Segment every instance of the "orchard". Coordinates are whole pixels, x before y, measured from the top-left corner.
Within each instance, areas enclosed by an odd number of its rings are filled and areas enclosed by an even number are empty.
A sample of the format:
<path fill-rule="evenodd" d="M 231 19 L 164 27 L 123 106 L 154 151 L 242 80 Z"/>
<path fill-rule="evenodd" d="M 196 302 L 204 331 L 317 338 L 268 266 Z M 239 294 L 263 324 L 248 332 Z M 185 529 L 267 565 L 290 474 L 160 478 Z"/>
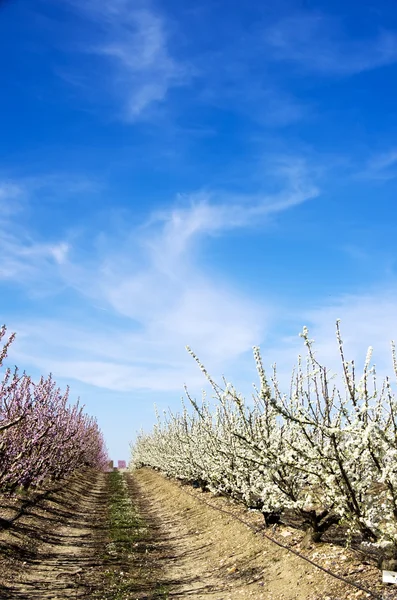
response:
<path fill-rule="evenodd" d="M 160 418 L 150 435 L 141 433 L 132 449 L 132 465 L 136 467 L 147 466 L 157 469 L 169 476 L 193 483 L 220 495 L 226 495 L 244 503 L 247 507 L 262 511 L 267 525 L 278 523 L 286 513 L 294 514 L 313 542 L 318 542 L 333 525 L 342 526 L 348 544 L 355 535 L 360 537 L 362 545 L 375 550 L 388 560 L 397 558 L 397 401 L 388 376 L 378 385 L 375 367 L 371 365 L 372 348 L 368 350 L 362 372 L 358 376 L 354 362 L 346 360 L 338 321 L 336 335 L 342 367 L 342 385 L 338 386 L 327 368 L 318 361 L 306 327 L 301 334 L 306 350 L 306 358 L 299 357 L 297 367 L 292 374 L 290 387 L 286 394 L 280 387 L 275 364 L 270 378 L 265 373 L 259 348 L 253 348 L 260 383 L 251 401 L 247 402 L 226 379 L 221 387 L 214 381 L 196 355 L 188 349 L 211 385 L 214 393 L 215 406 L 204 398 L 199 404 L 186 392 L 192 409 Z M 392 365 L 397 376 L 396 350 L 392 343 Z"/>
<path fill-rule="evenodd" d="M 102 435 L 95 420 L 84 413 L 83 407 L 69 402 L 69 390 L 62 392 L 51 376 L 43 377 L 36 383 L 25 373 L 20 374 L 18 367 L 13 371 L 7 367 L 0 388 L 0 490 L 11 492 L 22 486 L 26 489 L 32 487 L 37 487 L 47 481 L 61 479 L 84 466 L 102 469 L 106 466 L 107 454 Z M 0 341 L 3 345 L 0 351 L 0 367 L 2 367 L 9 348 L 15 338 L 13 334 L 6 340 L 6 326 L 0 328 Z"/>

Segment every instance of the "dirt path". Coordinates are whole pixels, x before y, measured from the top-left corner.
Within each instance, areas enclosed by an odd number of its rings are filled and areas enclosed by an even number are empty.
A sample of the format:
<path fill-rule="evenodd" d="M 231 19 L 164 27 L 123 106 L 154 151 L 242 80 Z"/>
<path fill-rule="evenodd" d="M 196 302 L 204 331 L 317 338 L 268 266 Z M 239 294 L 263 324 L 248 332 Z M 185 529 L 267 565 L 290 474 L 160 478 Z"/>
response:
<path fill-rule="evenodd" d="M 103 536 L 106 526 L 105 519 L 106 499 L 106 477 L 104 473 L 91 473 L 87 479 L 72 482 L 66 493 L 51 495 L 51 499 L 27 511 L 14 523 L 12 528 L 6 533 L 9 543 L 20 550 L 20 557 L 25 552 L 25 558 L 20 569 L 15 569 L 16 574 L 8 576 L 14 581 L 8 581 L 1 595 L 1 599 L 40 600 L 48 599 L 59 600 L 71 598 L 87 598 L 89 593 L 87 579 L 91 567 L 96 567 L 99 547 L 103 542 Z"/>
<path fill-rule="evenodd" d="M 227 600 L 253 599 L 258 600 L 306 600 L 330 597 L 327 591 L 336 583 L 330 577 L 285 551 L 260 538 L 239 522 L 200 503 L 198 499 L 189 495 L 177 484 L 150 470 L 142 469 L 133 474 L 134 500 L 139 506 L 140 512 L 157 527 L 157 538 L 158 550 L 163 555 L 164 569 L 163 579 L 170 598 L 185 598 Z M 351 589 L 342 588 L 341 595 L 331 597 L 343 599 L 360 596 L 350 596 Z"/>
<path fill-rule="evenodd" d="M 242 507 L 170 480 L 151 470 L 142 469 L 133 473 L 109 474 L 88 472 L 73 477 L 56 492 L 52 491 L 37 503 L 26 505 L 22 514 L 8 502 L 0 498 L 0 600 L 66 600 L 74 598 L 89 600 L 153 600 L 185 598 L 200 600 L 348 600 L 368 598 L 367 594 L 342 583 L 253 532 L 233 517 L 237 515 L 257 527 L 263 524 L 260 515 L 248 512 Z M 363 565 L 352 552 L 340 547 L 322 544 L 303 550 L 312 559 L 335 572 L 379 591 L 379 571 L 372 565 Z M 304 533 L 284 527 L 271 534 L 279 540 L 296 549 L 301 549 Z M 232 511 L 232 516 L 220 512 L 213 507 Z M 383 589 L 383 598 L 397 598 Z"/>

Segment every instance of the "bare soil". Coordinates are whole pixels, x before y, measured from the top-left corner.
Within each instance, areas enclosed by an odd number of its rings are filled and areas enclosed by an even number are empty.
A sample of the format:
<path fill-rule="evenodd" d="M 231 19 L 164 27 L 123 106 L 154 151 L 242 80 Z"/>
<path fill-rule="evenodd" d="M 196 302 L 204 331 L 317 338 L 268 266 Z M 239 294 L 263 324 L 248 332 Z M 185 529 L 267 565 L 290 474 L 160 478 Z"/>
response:
<path fill-rule="evenodd" d="M 89 471 L 71 479 L 66 487 L 49 491 L 38 499 L 34 497 L 27 503 L 20 499 L 14 501 L 4 498 L 0 504 L 0 515 L 3 521 L 3 529 L 0 525 L 0 564 L 2 576 L 0 580 L 0 600 L 14 599 L 27 600 L 41 599 L 61 600 L 69 598 L 90 598 L 89 574 L 91 569 L 97 567 L 97 555 L 106 538 L 106 474 Z M 4 527 L 6 521 L 10 524 Z"/>
<path fill-rule="evenodd" d="M 146 514 L 157 523 L 159 530 L 159 544 L 164 543 L 165 570 L 169 579 L 175 581 L 170 597 L 213 598 L 217 600 L 257 599 L 276 600 L 341 600 L 370 597 L 362 591 L 345 584 L 321 571 L 249 529 L 233 517 L 238 517 L 257 528 L 263 527 L 263 518 L 257 513 L 249 511 L 225 498 L 219 498 L 165 478 L 152 470 L 142 469 L 135 472 L 133 477 L 137 491 L 136 500 L 142 514 Z M 318 544 L 306 547 L 303 533 L 288 527 L 279 527 L 274 531 L 268 532 L 274 539 L 298 551 L 323 566 L 374 591 L 378 590 L 381 598 L 385 590 L 381 583 L 379 570 L 372 564 L 362 565 L 362 558 L 354 552 L 329 544 Z M 234 516 L 226 515 L 216 509 L 226 510 Z M 167 543 L 173 551 L 167 555 Z"/>
<path fill-rule="evenodd" d="M 111 528 L 109 474 L 86 471 L 73 477 L 61 487 L 19 499 L 0 498 L 0 600 L 20 600 L 81 598 L 93 600 L 148 600 L 178 598 L 225 600 L 345 600 L 370 597 L 364 592 L 345 584 L 321 571 L 245 526 L 236 516 L 258 529 L 264 526 L 262 517 L 224 498 L 219 498 L 168 479 L 149 469 L 123 473 L 126 493 L 140 518 L 126 532 L 133 542 L 121 553 L 113 541 Z M 383 586 L 379 569 L 371 561 L 364 562 L 356 552 L 331 544 L 306 545 L 303 532 L 285 526 L 265 531 L 278 541 L 340 575 L 363 585 L 386 600 L 397 599 L 396 586 Z"/>

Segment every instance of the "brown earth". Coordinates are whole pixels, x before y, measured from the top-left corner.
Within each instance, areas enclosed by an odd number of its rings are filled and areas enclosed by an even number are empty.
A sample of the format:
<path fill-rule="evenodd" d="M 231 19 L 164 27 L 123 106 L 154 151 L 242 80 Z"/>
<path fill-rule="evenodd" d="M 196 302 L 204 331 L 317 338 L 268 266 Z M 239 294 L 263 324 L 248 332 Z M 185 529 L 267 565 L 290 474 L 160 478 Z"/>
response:
<path fill-rule="evenodd" d="M 166 572 L 169 578 L 176 582 L 169 596 L 221 600 L 253 599 L 280 600 L 340 600 L 370 597 L 362 591 L 344 584 L 309 564 L 302 559 L 281 548 L 249 529 L 234 517 L 238 517 L 257 528 L 263 527 L 263 518 L 256 513 L 250 512 L 224 498 L 219 498 L 165 478 L 157 473 L 146 468 L 135 472 L 133 477 L 137 491 L 136 501 L 142 514 L 147 515 L 156 523 L 160 530 L 159 543 L 170 543 L 172 550 L 171 556 L 164 550 Z M 302 552 L 309 558 L 336 573 L 358 582 L 372 590 L 382 590 L 379 571 L 374 565 L 363 565 L 354 552 L 327 543 L 301 549 L 305 534 L 288 527 L 281 527 L 270 534 L 280 542 Z M 233 514 L 227 515 L 215 509 L 223 509 Z"/>
<path fill-rule="evenodd" d="M 86 472 L 71 478 L 61 489 L 48 491 L 32 498 L 13 500 L 0 497 L 0 600 L 70 599 L 75 598 L 117 600 L 136 600 L 168 598 L 185 598 L 223 600 L 344 600 L 369 597 L 366 593 L 340 582 L 246 527 L 236 516 L 259 529 L 264 524 L 261 517 L 229 501 L 167 479 L 152 470 L 143 469 L 123 474 L 129 494 L 145 524 L 146 533 L 133 544 L 133 551 L 126 556 L 110 558 L 106 551 L 110 545 L 108 476 L 103 473 Z M 303 533 L 288 527 L 279 527 L 274 531 L 265 531 L 282 543 L 296 550 L 334 572 L 357 582 L 377 593 L 379 598 L 396 599 L 395 586 L 382 586 L 380 572 L 373 563 L 363 564 L 361 557 L 351 550 L 329 544 L 305 547 Z M 123 583 L 122 588 L 114 585 L 115 573 Z M 217 509 L 231 512 L 225 514 Z"/>
<path fill-rule="evenodd" d="M 59 600 L 69 598 L 89 597 L 90 586 L 88 581 L 90 570 L 98 565 L 97 555 L 106 538 L 106 474 L 88 471 L 70 479 L 66 488 L 50 490 L 42 496 L 30 498 L 27 504 L 22 500 L 11 501 L 4 497 L 0 503 L 0 515 L 3 525 L 0 529 L 0 596 L 1 600 L 16 599 L 25 600 L 44 599 Z M 5 521 L 9 521 L 9 526 L 4 527 Z"/>

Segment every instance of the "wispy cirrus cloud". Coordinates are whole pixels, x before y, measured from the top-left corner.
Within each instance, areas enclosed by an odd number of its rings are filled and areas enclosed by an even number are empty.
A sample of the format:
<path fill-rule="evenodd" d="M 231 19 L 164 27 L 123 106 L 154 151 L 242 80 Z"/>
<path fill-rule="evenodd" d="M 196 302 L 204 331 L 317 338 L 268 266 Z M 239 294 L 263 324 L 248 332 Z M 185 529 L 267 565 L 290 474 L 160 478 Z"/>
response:
<path fill-rule="evenodd" d="M 67 262 L 68 255 L 71 248 L 68 239 L 59 239 L 54 234 L 38 235 L 29 225 L 29 217 L 34 209 L 32 205 L 33 200 L 41 202 L 49 196 L 56 201 L 60 194 L 65 195 L 86 192 L 90 187 L 88 180 L 54 175 L 27 177 L 19 180 L 7 179 L 0 180 L 0 253 L 1 257 L 0 266 L 0 281 L 16 283 L 22 287 L 26 287 L 34 293 L 52 289 L 61 282 L 57 268 Z"/>
<path fill-rule="evenodd" d="M 65 262 L 69 249 L 69 245 L 65 242 L 53 243 L 55 244 L 37 242 L 28 235 L 20 230 L 15 232 L 6 231 L 6 225 L 0 232 L 1 237 L 0 250 L 2 257 L 0 268 L 0 280 L 18 281 L 22 286 L 28 282 L 32 283 L 38 276 L 41 281 L 47 272 L 51 270 L 54 263 L 59 265 Z M 50 279 L 53 280 L 53 274 Z"/>
<path fill-rule="evenodd" d="M 298 356 L 306 358 L 307 352 L 300 334 L 304 326 L 309 327 L 309 338 L 314 340 L 313 350 L 318 363 L 327 368 L 328 377 L 332 377 L 332 382 L 344 395 L 343 367 L 336 335 L 336 321 L 340 319 L 339 323 L 343 345 L 344 360 L 349 361 L 354 360 L 357 384 L 361 376 L 368 348 L 373 347 L 372 365 L 376 366 L 378 391 L 384 378 L 388 375 L 393 388 L 397 390 L 397 376 L 394 372 L 391 350 L 391 340 L 397 341 L 397 320 L 395 308 L 395 300 L 397 288 L 395 279 L 394 282 L 371 287 L 365 291 L 347 294 L 339 293 L 315 303 L 307 302 L 305 306 L 286 306 L 283 315 L 279 315 L 277 327 L 281 329 L 283 318 L 288 320 L 288 335 L 278 335 L 277 341 L 271 344 L 264 344 L 262 351 L 265 369 L 270 376 L 274 362 L 277 369 L 277 376 L 283 392 L 288 393 L 290 386 L 293 369 L 297 364 Z"/>
<path fill-rule="evenodd" d="M 315 182 L 314 175 L 308 166 L 305 160 L 285 155 L 273 158 L 263 174 L 264 179 L 270 179 L 278 181 L 281 188 L 280 192 L 270 194 L 265 191 L 254 194 L 237 194 L 230 191 L 201 192 L 187 196 L 188 205 L 173 209 L 169 212 L 153 214 L 152 219 L 164 220 L 164 238 L 171 241 L 183 250 L 187 241 L 201 234 L 212 234 L 237 228 L 248 227 L 255 223 L 257 219 L 265 220 L 271 216 L 294 207 L 318 196 L 320 192 L 319 188 Z"/>
<path fill-rule="evenodd" d="M 297 65 L 306 71 L 318 74 L 336 76 L 347 76 L 392 64 L 397 62 L 397 35 L 393 32 L 383 30 L 372 37 L 359 39 L 349 37 L 338 19 L 319 12 L 302 12 L 286 17 L 273 24 L 265 30 L 264 38 L 267 48 L 271 51 L 273 59 Z"/>
<path fill-rule="evenodd" d="M 198 100 L 207 105 L 232 110 L 237 113 L 264 126 L 274 128 L 281 128 L 306 119 L 315 110 L 312 104 L 302 100 L 285 88 L 281 87 L 267 71 L 267 57 L 264 61 L 261 52 L 263 44 L 253 38 L 251 52 L 247 55 L 239 56 L 239 48 L 232 47 L 220 56 L 215 55 L 202 64 L 199 70 L 205 83 L 199 93 Z M 258 71 L 252 72 L 251 64 L 257 65 L 259 59 L 261 67 Z"/>
<path fill-rule="evenodd" d="M 131 121 L 142 118 L 148 110 L 165 100 L 170 90 L 189 83 L 192 73 L 187 64 L 173 56 L 170 47 L 170 34 L 164 16 L 150 6 L 149 2 L 137 2 L 133 0 L 115 0 L 109 3 L 104 3 L 99 0 L 92 0 L 82 3 L 71 0 L 66 0 L 86 22 L 90 30 L 90 41 L 80 45 L 80 51 L 102 59 L 102 74 L 106 83 L 107 92 L 112 91 L 122 104 L 124 118 Z M 103 68 L 107 62 L 108 68 Z"/>
<path fill-rule="evenodd" d="M 182 197 L 166 211 L 153 213 L 143 226 L 130 228 L 121 236 L 119 231 L 103 231 L 96 233 L 101 239 L 99 246 L 93 238 L 90 243 L 91 255 L 85 258 L 75 247 L 70 252 L 62 238 L 56 245 L 31 244 L 27 264 L 36 279 L 22 277 L 22 281 L 28 290 L 52 278 L 54 286 L 60 281 L 70 290 L 74 290 L 80 307 L 76 314 L 58 319 L 37 319 L 34 324 L 21 321 L 15 327 L 21 332 L 16 350 L 21 361 L 58 376 L 117 391 L 148 390 L 180 390 L 183 382 L 199 386 L 203 379 L 184 349 L 188 344 L 219 372 L 237 361 L 264 337 L 275 309 L 271 303 L 239 291 L 227 274 L 209 273 L 200 263 L 200 242 L 209 235 L 220 235 L 230 230 L 255 226 L 318 195 L 319 191 L 312 181 L 312 175 L 303 160 L 283 156 L 278 162 L 279 192 L 243 196 L 225 192 Z M 15 279 L 21 279 L 21 266 L 27 255 L 26 242 L 13 240 L 6 252 Z"/>
<path fill-rule="evenodd" d="M 229 42 L 223 48 L 221 38 L 211 51 L 200 51 L 199 36 L 197 45 L 190 40 L 187 49 L 182 20 L 177 23 L 172 21 L 149 0 L 120 0 L 107 4 L 92 0 L 82 3 L 72 0 L 63 0 L 83 19 L 88 31 L 87 39 L 79 42 L 70 41 L 70 49 L 77 50 L 83 58 L 89 56 L 99 61 L 97 67 L 92 70 L 92 65 L 76 64 L 67 69 L 59 68 L 58 75 L 70 84 L 81 89 L 90 88 L 89 96 L 98 104 L 98 90 L 101 97 L 112 97 L 120 108 L 119 114 L 125 121 L 133 123 L 162 114 L 164 107 L 168 107 L 168 114 L 178 114 L 178 101 L 171 97 L 172 92 L 179 88 L 189 88 L 188 112 L 207 106 L 229 110 L 254 120 L 262 125 L 277 128 L 287 126 L 303 119 L 313 112 L 313 106 L 297 97 L 287 89 L 281 87 L 267 71 L 266 62 L 261 54 L 256 36 L 244 31 L 244 27 L 233 25 Z M 242 35 L 249 36 L 252 44 L 243 49 L 235 43 L 235 38 Z M 182 59 L 177 49 L 178 45 L 185 47 Z M 208 27 L 208 22 L 200 21 L 195 26 Z M 215 10 L 214 22 L 219 18 Z"/>
<path fill-rule="evenodd" d="M 377 181 L 388 181 L 397 178 L 397 148 L 393 148 L 388 151 L 374 155 L 368 160 L 364 170 L 358 174 L 358 177 L 364 179 L 369 179 Z"/>

